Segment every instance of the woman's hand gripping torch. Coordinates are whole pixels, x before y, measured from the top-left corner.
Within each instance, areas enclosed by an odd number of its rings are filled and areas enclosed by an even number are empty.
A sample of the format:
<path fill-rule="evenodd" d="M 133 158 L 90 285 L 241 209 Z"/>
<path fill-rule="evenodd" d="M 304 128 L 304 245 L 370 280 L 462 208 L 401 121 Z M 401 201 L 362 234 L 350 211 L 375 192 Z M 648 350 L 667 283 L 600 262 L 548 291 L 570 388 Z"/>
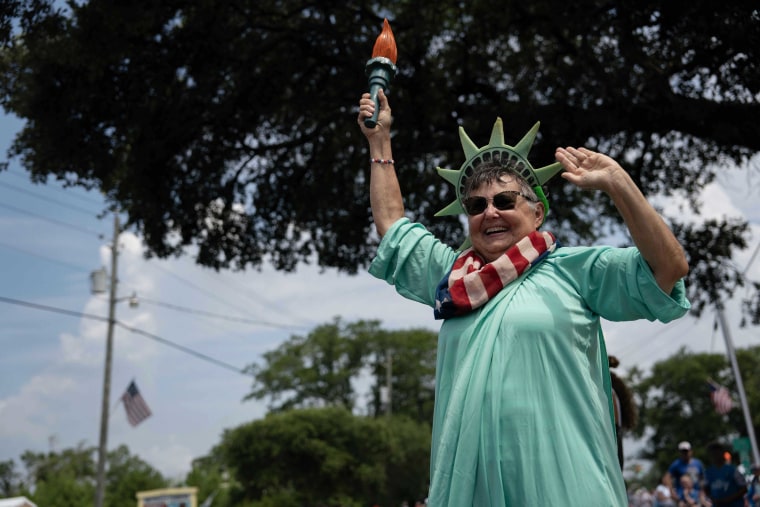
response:
<path fill-rule="evenodd" d="M 393 34 L 387 19 L 384 19 L 383 30 L 376 40 L 373 50 L 372 57 L 366 64 L 365 69 L 368 79 L 370 97 L 375 104 L 375 111 L 372 117 L 364 120 L 366 128 L 373 128 L 376 126 L 379 109 L 377 106 L 377 94 L 380 87 L 386 92 L 392 79 L 396 75 L 397 68 L 395 64 L 397 59 L 397 48 Z"/>

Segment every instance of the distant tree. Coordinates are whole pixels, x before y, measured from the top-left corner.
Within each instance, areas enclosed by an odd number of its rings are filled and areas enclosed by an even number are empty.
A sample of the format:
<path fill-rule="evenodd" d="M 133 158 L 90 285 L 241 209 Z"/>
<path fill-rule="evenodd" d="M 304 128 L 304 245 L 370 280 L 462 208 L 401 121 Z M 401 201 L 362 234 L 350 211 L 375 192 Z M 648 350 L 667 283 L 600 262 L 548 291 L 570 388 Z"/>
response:
<path fill-rule="evenodd" d="M 56 452 L 43 453 L 27 451 L 20 457 L 26 469 L 28 488 L 31 492 L 30 497 L 37 505 L 44 506 L 68 507 L 91 506 L 95 495 L 96 467 L 95 456 L 96 448 L 80 443 L 77 447 Z M 136 494 L 139 491 L 166 487 L 168 482 L 160 473 L 140 458 L 131 454 L 126 446 L 122 445 L 108 453 L 105 503 L 106 507 L 134 507 Z"/>
<path fill-rule="evenodd" d="M 632 389 L 636 392 L 639 404 L 639 424 L 636 428 L 636 433 L 639 437 L 646 436 L 646 445 L 640 456 L 654 461 L 655 468 L 662 474 L 677 455 L 677 443 L 682 440 L 691 441 L 696 456 L 707 462 L 708 458 L 705 447 L 710 441 L 722 438 L 729 441 L 733 438 L 748 435 L 743 415 L 736 394 L 736 384 L 732 370 L 723 354 L 693 353 L 681 349 L 675 354 L 655 364 L 648 375 L 634 368 L 629 377 Z M 756 435 L 760 430 L 760 377 L 756 374 L 760 369 L 760 346 L 737 350 L 737 361 L 740 368 Z M 709 377 L 728 388 L 737 400 L 734 408 L 726 417 L 718 414 L 711 403 L 707 383 Z"/>
<path fill-rule="evenodd" d="M 368 360 L 374 380 L 371 389 L 372 395 L 368 413 L 378 415 L 386 412 L 386 408 L 382 402 L 381 389 L 388 388 L 386 380 L 389 367 L 391 375 L 390 409 L 393 414 L 402 414 L 422 422 L 432 422 L 434 400 L 437 333 L 424 329 L 386 331 L 366 337 L 369 352 Z"/>
<path fill-rule="evenodd" d="M 30 488 L 33 492 L 30 499 L 39 506 L 52 505 L 59 507 L 86 507 L 92 505 L 95 492 L 95 473 L 96 469 L 93 457 L 96 449 L 81 443 L 77 447 L 57 452 L 42 453 L 27 451 L 20 457 L 29 475 Z"/>
<path fill-rule="evenodd" d="M 165 478 L 156 469 L 139 457 L 131 454 L 127 446 L 121 445 L 114 450 L 108 452 L 108 466 L 107 470 L 105 503 L 106 507 L 134 507 L 137 492 L 168 487 L 170 482 Z"/>
<path fill-rule="evenodd" d="M 364 375 L 368 374 L 371 396 L 366 411 L 377 416 L 385 412 L 380 395 L 381 387 L 387 387 L 387 367 L 391 367 L 391 413 L 406 415 L 420 421 L 431 422 L 433 406 L 436 336 L 432 331 L 419 329 L 391 331 L 381 329 L 379 321 L 361 321 L 345 324 L 337 317 L 332 323 L 319 326 L 306 336 L 292 336 L 275 349 L 264 353 L 262 363 L 249 366 L 248 371 L 254 375 L 253 390 L 246 398 L 269 399 L 269 409 L 276 411 L 307 407 L 340 406 L 352 410 L 357 407 L 357 388 Z"/>
<path fill-rule="evenodd" d="M 191 469 L 185 480 L 186 485 L 198 488 L 198 500 L 199 504 L 211 497 L 213 507 L 229 507 L 233 506 L 230 499 L 232 491 L 240 488 L 232 481 L 228 471 L 229 467 L 225 462 L 219 446 L 215 446 L 209 454 L 193 460 Z"/>
<path fill-rule="evenodd" d="M 15 461 L 11 459 L 12 460 L 0 461 L 0 498 L 11 497 L 20 495 L 23 487 L 20 472 L 17 470 Z"/>
<path fill-rule="evenodd" d="M 245 424 L 225 432 L 220 448 L 239 488 L 234 490 L 233 505 L 293 507 L 307 506 L 354 507 L 377 504 L 384 505 L 398 505 L 405 500 L 409 502 L 426 494 L 430 445 L 429 426 L 401 417 L 372 418 L 355 416 L 343 408 L 332 407 L 320 409 L 291 410 L 267 415 L 264 419 Z"/>
<path fill-rule="evenodd" d="M 372 322 L 343 325 L 337 317 L 333 323 L 318 326 L 306 336 L 292 336 L 277 348 L 262 354 L 264 365 L 251 365 L 248 369 L 254 376 L 254 389 L 246 398 L 270 399 L 269 409 L 282 410 L 314 406 L 337 405 L 352 409 L 355 401 L 355 392 L 350 380 L 357 377 L 364 363 L 367 344 L 356 335 L 366 335 L 366 329 L 377 329 L 377 322 Z"/>
<path fill-rule="evenodd" d="M 730 259 L 736 249 L 747 248 L 747 222 L 726 216 L 703 224 L 685 219 L 700 209 L 699 190 L 735 165 L 748 172 L 760 146 L 756 120 L 760 114 L 760 9 L 755 1 L 665 0 L 610 2 L 601 0 L 384 2 L 317 3 L 303 0 L 244 0 L 233 2 L 98 0 L 66 3 L 40 0 L 30 3 L 10 0 L 0 12 L 4 46 L 0 58 L 0 105 L 25 122 L 8 155 L 18 158 L 37 183 L 54 177 L 69 184 L 102 190 L 109 204 L 128 214 L 127 225 L 142 235 L 152 256 L 177 256 L 194 244 L 197 263 L 216 268 L 257 266 L 270 261 L 277 269 L 292 270 L 303 261 L 353 272 L 366 266 L 375 250 L 367 196 L 368 165 L 365 144 L 355 125 L 355 104 L 367 85 L 363 70 L 384 16 L 390 18 L 399 50 L 399 71 L 392 85 L 395 130 L 394 151 L 409 217 L 423 222 L 448 243 L 460 244 L 463 234 L 461 220 L 432 218 L 434 213 L 452 200 L 452 188 L 435 175 L 434 166 L 457 168 L 463 160 L 456 128 L 462 124 L 476 143 L 485 143 L 496 115 L 505 116 L 508 142 L 515 143 L 537 119 L 544 123 L 530 158 L 539 166 L 552 161 L 555 145 L 588 145 L 620 159 L 645 193 L 682 197 L 685 209 L 669 216 L 692 264 L 687 289 L 697 311 L 746 282 Z M 592 243 L 622 230 L 619 215 L 607 197 L 583 192 L 559 180 L 548 185 L 552 207 L 546 227 L 561 233 L 564 244 Z M 760 297 L 747 297 L 749 315 L 759 315 Z"/>

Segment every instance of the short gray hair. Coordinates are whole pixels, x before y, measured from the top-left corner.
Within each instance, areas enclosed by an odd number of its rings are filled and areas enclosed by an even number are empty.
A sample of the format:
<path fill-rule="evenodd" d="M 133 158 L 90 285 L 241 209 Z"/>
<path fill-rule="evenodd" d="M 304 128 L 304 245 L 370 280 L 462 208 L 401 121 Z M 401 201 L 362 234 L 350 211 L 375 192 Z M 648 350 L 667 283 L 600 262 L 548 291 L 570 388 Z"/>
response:
<path fill-rule="evenodd" d="M 529 196 L 533 203 L 538 202 L 538 198 L 534 190 L 524 178 L 517 174 L 512 166 L 514 164 L 503 165 L 496 161 L 482 162 L 476 167 L 474 173 L 465 182 L 462 198 L 465 199 L 470 196 L 472 190 L 484 185 L 490 184 L 496 181 L 500 181 L 505 182 L 503 178 L 508 177 L 518 183 L 521 193 Z"/>

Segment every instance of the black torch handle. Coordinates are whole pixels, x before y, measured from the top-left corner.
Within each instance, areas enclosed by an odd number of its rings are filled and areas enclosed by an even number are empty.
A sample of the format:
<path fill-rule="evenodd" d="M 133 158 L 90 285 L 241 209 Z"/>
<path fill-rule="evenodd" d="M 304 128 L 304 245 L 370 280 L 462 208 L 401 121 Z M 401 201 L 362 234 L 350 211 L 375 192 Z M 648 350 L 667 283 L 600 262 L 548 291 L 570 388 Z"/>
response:
<path fill-rule="evenodd" d="M 378 90 L 383 87 L 378 84 L 373 84 L 370 88 L 370 99 L 374 102 L 375 106 L 374 112 L 372 116 L 364 120 L 365 127 L 372 129 L 377 125 L 377 121 L 379 112 L 379 105 L 377 99 Z"/>
<path fill-rule="evenodd" d="M 375 110 L 372 116 L 364 120 L 366 128 L 376 128 L 379 111 L 379 104 L 377 98 L 378 91 L 382 88 L 384 92 L 388 91 L 390 83 L 397 70 L 392 61 L 384 57 L 376 57 L 366 62 L 365 71 L 368 77 L 368 82 L 370 97 L 375 105 Z"/>

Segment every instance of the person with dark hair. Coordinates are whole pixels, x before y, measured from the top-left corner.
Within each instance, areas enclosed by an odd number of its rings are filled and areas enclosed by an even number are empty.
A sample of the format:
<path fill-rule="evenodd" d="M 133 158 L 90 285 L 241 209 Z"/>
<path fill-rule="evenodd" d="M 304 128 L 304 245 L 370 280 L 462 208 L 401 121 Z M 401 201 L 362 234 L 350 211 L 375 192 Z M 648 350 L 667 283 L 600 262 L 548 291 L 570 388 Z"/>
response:
<path fill-rule="evenodd" d="M 438 338 L 429 502 L 434 507 L 555 506 L 577 501 L 588 507 L 624 507 L 629 504 L 617 456 L 608 358 L 601 332 L 601 318 L 618 321 L 640 319 L 668 321 L 683 316 L 689 308 L 683 284 L 688 265 L 681 245 L 623 168 L 612 158 L 585 148 L 557 148 L 556 163 L 535 169 L 526 158 L 538 131 L 538 123 L 514 146 L 505 145 L 502 120 L 496 119 L 488 145 L 477 147 L 460 127 L 465 160 L 459 170 L 437 169 L 440 175 L 455 186 L 456 198 L 438 214 L 467 216 L 468 236 L 459 251 L 440 241 L 422 226 L 407 219 L 391 147 L 391 111 L 386 95 L 378 91 L 378 106 L 368 93 L 361 97 L 357 121 L 370 146 L 370 197 L 373 219 L 382 239 L 369 273 L 394 285 L 399 294 L 432 307 L 434 317 L 443 321 Z M 637 247 L 559 247 L 555 234 L 540 230 L 550 206 L 541 185 L 562 171 L 562 178 L 582 189 L 607 193 L 621 214 Z M 370 129 L 363 121 L 377 112 L 377 123 Z"/>
<path fill-rule="evenodd" d="M 619 367 L 619 361 L 617 357 L 609 355 L 608 359 L 610 371 L 615 425 L 617 440 L 617 447 L 619 463 L 622 471 L 624 464 L 623 437 L 626 430 L 632 429 L 636 424 L 638 413 L 633 397 L 632 393 L 625 383 L 612 369 Z"/>
<path fill-rule="evenodd" d="M 711 463 L 707 468 L 705 472 L 704 491 L 709 497 L 715 507 L 744 507 L 744 497 L 747 492 L 747 486 L 745 477 L 738 468 L 725 458 L 729 448 L 718 440 L 708 444 L 707 448 Z"/>

